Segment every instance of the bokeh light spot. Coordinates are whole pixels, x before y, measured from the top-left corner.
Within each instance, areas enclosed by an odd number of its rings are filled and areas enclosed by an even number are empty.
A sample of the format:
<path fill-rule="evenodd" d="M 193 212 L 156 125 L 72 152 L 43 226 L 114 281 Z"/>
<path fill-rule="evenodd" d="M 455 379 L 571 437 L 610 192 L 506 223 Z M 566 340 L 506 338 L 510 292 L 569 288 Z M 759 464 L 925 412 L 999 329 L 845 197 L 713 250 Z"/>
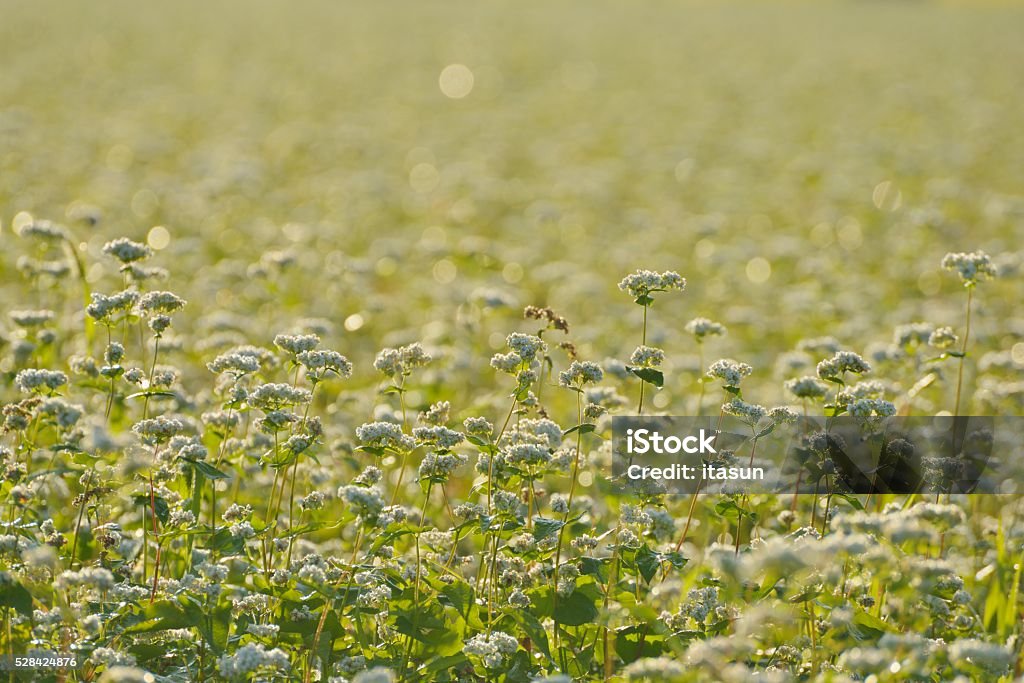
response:
<path fill-rule="evenodd" d="M 766 259 L 762 257 L 754 257 L 747 262 L 746 269 L 746 276 L 753 284 L 760 284 L 765 282 L 770 278 L 772 270 L 770 262 Z"/>
<path fill-rule="evenodd" d="M 439 78 L 439 85 L 442 92 L 445 96 L 454 99 L 460 99 L 465 97 L 470 94 L 474 86 L 474 76 L 472 71 L 466 66 L 462 64 L 450 64 L 443 69 Z"/>
<path fill-rule="evenodd" d="M 161 250 L 167 247 L 170 242 L 170 232 L 163 226 L 155 226 L 147 233 L 147 244 L 152 248 L 156 250 Z"/>

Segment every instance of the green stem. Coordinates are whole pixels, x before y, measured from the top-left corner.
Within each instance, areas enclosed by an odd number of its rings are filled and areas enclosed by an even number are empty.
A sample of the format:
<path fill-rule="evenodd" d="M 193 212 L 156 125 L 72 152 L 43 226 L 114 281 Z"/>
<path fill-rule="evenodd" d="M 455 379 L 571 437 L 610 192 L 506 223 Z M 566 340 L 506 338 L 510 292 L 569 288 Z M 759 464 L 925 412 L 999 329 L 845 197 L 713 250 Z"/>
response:
<path fill-rule="evenodd" d="M 958 417 L 960 413 L 961 390 L 962 388 L 964 367 L 971 326 L 971 319 L 973 292 L 973 287 L 968 287 L 968 296 L 966 312 L 966 327 L 959 362 L 957 385 L 954 416 Z"/>
<path fill-rule="evenodd" d="M 553 612 L 556 610 L 558 598 L 558 586 L 560 563 L 566 525 L 571 511 L 577 483 L 577 478 L 580 459 L 582 431 L 579 427 L 576 431 L 576 452 L 572 471 L 569 495 L 565 513 L 563 514 L 562 525 L 559 530 L 553 573 L 554 590 L 552 594 Z M 577 425 L 582 425 L 583 418 L 582 397 L 582 391 L 577 391 Z M 553 635 L 556 649 L 558 648 L 560 638 L 558 617 L 554 615 L 554 628 Z"/>
<path fill-rule="evenodd" d="M 647 317 L 648 305 L 644 303 L 643 310 L 642 345 L 646 345 Z M 640 393 L 637 414 L 642 415 L 644 399 L 645 385 L 647 383 L 641 380 Z"/>

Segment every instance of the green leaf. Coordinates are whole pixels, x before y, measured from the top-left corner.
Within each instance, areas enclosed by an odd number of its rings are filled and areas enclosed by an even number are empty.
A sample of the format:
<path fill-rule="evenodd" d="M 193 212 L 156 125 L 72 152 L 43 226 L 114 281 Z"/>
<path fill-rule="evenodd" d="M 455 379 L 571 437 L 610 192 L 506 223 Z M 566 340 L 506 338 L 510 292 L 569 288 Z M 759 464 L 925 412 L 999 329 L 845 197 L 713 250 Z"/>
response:
<path fill-rule="evenodd" d="M 593 622 L 599 614 L 594 602 L 581 592 L 577 590 L 566 598 L 559 597 L 554 610 L 554 618 L 563 625 L 574 626 L 579 626 Z"/>
<path fill-rule="evenodd" d="M 720 516 L 729 519 L 738 519 L 744 515 L 745 511 L 731 499 L 724 499 L 715 504 L 715 512 Z"/>
<path fill-rule="evenodd" d="M 638 297 L 634 300 L 636 304 L 640 305 L 647 306 L 651 305 L 654 301 L 654 299 L 648 295 L 645 294 Z"/>
<path fill-rule="evenodd" d="M 662 372 L 653 368 L 645 368 L 641 367 L 627 366 L 628 371 L 642 380 L 659 388 L 663 387 L 664 383 L 664 376 Z"/>
<path fill-rule="evenodd" d="M 438 680 L 437 675 L 443 673 L 447 673 L 456 669 L 468 661 L 465 654 L 460 653 L 451 655 L 435 657 L 429 660 L 421 667 L 417 671 L 423 675 L 422 680 Z"/>
<path fill-rule="evenodd" d="M 617 631 L 615 638 L 615 650 L 624 663 L 628 664 L 642 657 L 655 657 L 663 654 L 666 650 L 664 643 L 664 636 L 652 632 L 649 626 L 643 625 L 641 626 L 628 626 Z"/>
<path fill-rule="evenodd" d="M 26 588 L 16 581 L 11 580 L 6 582 L 0 583 L 0 606 L 8 608 L 12 608 L 21 614 L 31 616 L 33 612 L 32 607 L 32 597 Z"/>
<path fill-rule="evenodd" d="M 610 564 L 610 558 L 604 558 L 582 557 L 580 561 L 581 574 L 596 576 L 603 584 L 606 580 L 605 566 Z"/>
<path fill-rule="evenodd" d="M 533 536 L 536 541 L 551 537 L 557 533 L 561 528 L 565 526 L 565 522 L 558 520 L 538 517 L 534 519 L 534 523 Z"/>
<path fill-rule="evenodd" d="M 133 501 L 135 505 L 146 509 L 147 523 L 152 513 L 152 509 L 155 508 L 156 515 L 158 519 L 162 524 L 166 522 L 169 516 L 169 506 L 166 500 L 160 496 L 156 496 L 152 500 L 149 494 L 138 494 L 133 497 Z"/>
<path fill-rule="evenodd" d="M 834 493 L 832 497 L 839 498 L 848 502 L 851 506 L 857 510 L 862 511 L 864 510 L 864 506 L 854 495 L 847 493 Z"/>
<path fill-rule="evenodd" d="M 596 425 L 591 423 L 582 423 L 584 424 L 577 425 L 563 432 L 563 437 L 567 436 L 572 433 L 578 431 L 582 434 L 584 434 L 592 432 L 596 429 Z"/>
<path fill-rule="evenodd" d="M 241 537 L 233 536 L 228 528 L 219 528 L 213 539 L 212 545 L 220 554 L 233 555 L 241 553 L 244 548 L 245 540 Z"/>
<path fill-rule="evenodd" d="M 143 397 L 157 397 L 161 396 L 166 397 L 175 397 L 176 395 L 174 392 L 157 390 L 159 391 L 151 391 L 147 390 L 133 393 L 129 395 L 125 396 L 125 400 Z"/>
<path fill-rule="evenodd" d="M 222 653 L 227 646 L 231 620 L 231 604 L 226 604 L 216 609 L 207 617 L 200 615 L 197 621 L 197 627 L 200 633 L 213 652 L 217 654 Z"/>
<path fill-rule="evenodd" d="M 123 632 L 127 634 L 144 633 L 173 629 L 185 628 L 196 624 L 195 616 L 198 612 L 190 616 L 179 603 L 168 600 L 162 600 L 145 606 L 140 614 L 141 620 L 129 626 Z"/>
<path fill-rule="evenodd" d="M 522 628 L 525 633 L 537 647 L 540 652 L 546 656 L 550 662 L 552 659 L 547 633 L 540 621 L 532 613 L 527 610 L 513 609 L 508 612 L 512 617 Z"/>
<path fill-rule="evenodd" d="M 217 469 L 204 461 L 182 458 L 184 460 L 192 464 L 194 468 L 203 474 L 207 478 L 213 480 L 229 479 L 230 475 Z"/>
<path fill-rule="evenodd" d="M 648 584 L 654 578 L 661 564 L 661 559 L 660 555 L 654 552 L 646 545 L 642 545 L 636 552 L 636 562 L 639 572 L 644 579 Z"/>
<path fill-rule="evenodd" d="M 662 561 L 668 561 L 674 568 L 679 569 L 683 568 L 688 563 L 688 559 L 685 557 L 678 551 L 674 551 L 661 554 Z"/>
<path fill-rule="evenodd" d="M 891 625 L 877 617 L 865 611 L 858 611 L 854 617 L 850 629 L 852 635 L 859 640 L 865 638 L 876 639 L 889 632 L 895 632 L 896 629 Z"/>
<path fill-rule="evenodd" d="M 440 591 L 441 595 L 445 597 L 449 603 L 460 615 L 465 616 L 474 603 L 473 596 L 474 592 L 473 587 L 464 581 L 457 581 L 450 584 L 446 584 Z"/>

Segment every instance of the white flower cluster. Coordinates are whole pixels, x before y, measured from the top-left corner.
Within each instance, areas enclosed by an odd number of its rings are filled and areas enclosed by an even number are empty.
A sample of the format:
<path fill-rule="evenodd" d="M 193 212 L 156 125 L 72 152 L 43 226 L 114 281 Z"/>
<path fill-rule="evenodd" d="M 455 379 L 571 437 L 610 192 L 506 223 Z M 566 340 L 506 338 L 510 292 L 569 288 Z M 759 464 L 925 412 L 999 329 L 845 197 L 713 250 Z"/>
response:
<path fill-rule="evenodd" d="M 395 683 L 396 679 L 395 673 L 391 669 L 384 667 L 378 666 L 359 673 L 352 679 L 352 683 Z"/>
<path fill-rule="evenodd" d="M 351 377 L 353 365 L 346 357 L 335 351 L 323 349 L 304 351 L 298 354 L 297 359 L 299 363 L 306 367 L 308 375 L 313 381 L 320 381 L 327 373 L 332 372 L 343 378 Z"/>
<path fill-rule="evenodd" d="M 257 372 L 260 368 L 260 362 L 256 356 L 232 350 L 219 355 L 211 362 L 207 364 L 207 368 L 212 372 L 217 373 L 222 373 L 227 372 L 239 376 L 250 373 Z"/>
<path fill-rule="evenodd" d="M 518 466 L 522 466 L 541 465 L 550 462 L 552 457 L 549 449 L 532 443 L 520 443 L 509 446 L 503 450 L 503 454 L 507 463 Z"/>
<path fill-rule="evenodd" d="M 538 354 L 543 354 L 546 349 L 546 345 L 540 337 L 521 333 L 512 333 L 506 339 L 506 344 L 519 358 L 528 363 L 536 358 Z"/>
<path fill-rule="evenodd" d="M 450 410 L 451 406 L 449 401 L 440 401 L 431 405 L 427 410 L 420 413 L 418 417 L 419 421 L 425 424 L 430 425 L 439 426 L 447 424 L 449 420 Z"/>
<path fill-rule="evenodd" d="M 66 229 L 62 226 L 49 220 L 43 219 L 34 219 L 29 222 L 15 229 L 19 237 L 30 237 L 45 240 L 51 240 L 56 241 L 69 239 Z"/>
<path fill-rule="evenodd" d="M 896 326 L 894 330 L 893 343 L 900 347 L 905 347 L 927 343 L 928 340 L 934 329 L 932 324 L 925 322 L 913 322 Z"/>
<path fill-rule="evenodd" d="M 103 591 L 111 590 L 115 586 L 113 574 L 107 569 L 100 567 L 86 567 L 78 571 L 65 571 L 56 578 L 55 584 L 58 589 L 63 590 L 78 587 L 94 588 Z"/>
<path fill-rule="evenodd" d="M 630 362 L 633 365 L 643 367 L 655 367 L 659 366 L 664 362 L 665 354 L 663 350 L 658 348 L 642 345 L 637 347 L 631 355 Z"/>
<path fill-rule="evenodd" d="M 973 286 L 980 280 L 996 277 L 997 271 L 990 257 L 984 251 L 977 251 L 968 253 L 961 252 L 957 253 L 947 253 L 941 261 L 941 265 L 945 270 L 956 271 L 965 285 Z"/>
<path fill-rule="evenodd" d="M 734 416 L 739 418 L 750 425 L 754 425 L 767 415 L 768 411 L 762 406 L 746 402 L 738 398 L 734 398 L 721 406 L 721 410 L 726 414 Z"/>
<path fill-rule="evenodd" d="M 815 377 L 808 376 L 798 378 L 789 380 L 785 382 L 785 388 L 796 397 L 802 399 L 820 399 L 827 395 L 828 391 L 828 385 Z"/>
<path fill-rule="evenodd" d="M 493 432 L 493 426 L 489 421 L 482 417 L 468 417 L 463 423 L 466 433 L 478 436 L 490 436 Z"/>
<path fill-rule="evenodd" d="M 443 426 L 430 426 L 426 427 L 417 427 L 413 429 L 413 436 L 423 444 L 445 450 L 449 450 L 461 443 L 464 439 L 464 435 L 456 431 Z"/>
<path fill-rule="evenodd" d="M 23 392 L 28 393 L 45 391 L 51 393 L 68 382 L 68 377 L 64 372 L 41 369 L 22 369 L 15 377 L 15 385 Z"/>
<path fill-rule="evenodd" d="M 112 313 L 125 312 L 132 308 L 139 299 L 139 294 L 132 290 L 125 290 L 109 296 L 98 293 L 91 293 L 91 303 L 85 308 L 88 315 L 98 321 L 107 322 Z"/>
<path fill-rule="evenodd" d="M 689 321 L 684 327 L 685 331 L 695 336 L 698 342 L 702 342 L 705 337 L 725 335 L 727 331 L 726 327 L 719 323 L 703 317 L 698 317 Z"/>
<path fill-rule="evenodd" d="M 378 354 L 374 362 L 374 368 L 383 374 L 390 377 L 407 376 L 414 369 L 427 365 L 432 359 L 418 341 L 408 345 L 397 348 L 384 348 Z"/>
<path fill-rule="evenodd" d="M 264 645 L 257 643 L 249 643 L 241 647 L 232 654 L 222 656 L 218 662 L 218 669 L 221 676 L 229 680 L 240 680 L 263 668 L 271 668 L 281 670 L 288 670 L 291 664 L 285 652 L 278 648 L 267 650 Z"/>
<path fill-rule="evenodd" d="M 596 363 L 588 361 L 573 361 L 568 369 L 560 373 L 559 378 L 559 384 L 564 387 L 580 387 L 586 384 L 595 384 L 599 382 L 603 379 L 603 372 L 600 366 Z"/>
<path fill-rule="evenodd" d="M 681 291 L 685 288 L 686 280 L 674 271 L 667 271 L 660 273 L 648 270 L 637 270 L 636 272 L 628 275 L 617 285 L 619 289 L 627 292 L 635 298 L 646 297 L 652 292 L 676 290 Z"/>
<path fill-rule="evenodd" d="M 356 436 L 364 446 L 372 448 L 385 448 L 403 452 L 414 450 L 417 444 L 414 438 L 404 434 L 400 425 L 390 422 L 377 421 L 370 423 L 365 423 L 356 429 Z"/>
<path fill-rule="evenodd" d="M 132 430 L 146 442 L 158 443 L 167 441 L 184 431 L 185 427 L 182 421 L 176 418 L 171 418 L 164 416 L 141 420 L 133 425 Z"/>
<path fill-rule="evenodd" d="M 563 437 L 561 429 L 558 424 L 547 418 L 532 419 L 528 418 L 522 418 L 508 430 L 502 440 L 502 444 L 521 443 L 529 443 L 541 445 L 554 449 L 561 445 Z"/>
<path fill-rule="evenodd" d="M 249 404 L 263 410 L 275 410 L 287 405 L 304 404 L 309 402 L 313 396 L 308 390 L 282 383 L 269 383 L 258 386 L 254 391 L 250 393 L 247 400 Z"/>
<path fill-rule="evenodd" d="M 841 380 L 845 372 L 860 374 L 870 372 L 871 367 L 860 355 L 851 351 L 836 351 L 832 358 L 819 362 L 816 369 L 819 377 L 823 379 Z"/>
<path fill-rule="evenodd" d="M 848 411 L 852 416 L 859 417 L 889 417 L 896 414 L 896 409 L 893 403 L 883 399 L 871 398 L 866 398 L 862 399 L 858 399 L 848 405 Z"/>
<path fill-rule="evenodd" d="M 465 654 L 479 657 L 486 669 L 498 669 L 504 664 L 506 657 L 515 653 L 519 646 L 518 642 L 512 635 L 499 631 L 493 631 L 489 634 L 479 634 L 466 641 L 463 650 Z"/>
<path fill-rule="evenodd" d="M 314 350 L 319 344 L 321 340 L 317 335 L 313 334 L 300 335 L 278 334 L 273 341 L 274 345 L 292 355 L 297 356 L 301 353 Z"/>
<path fill-rule="evenodd" d="M 366 487 L 355 485 L 343 485 L 338 490 L 338 495 L 349 507 L 354 508 L 356 513 L 368 519 L 373 519 L 383 510 L 385 502 L 382 493 L 375 487 Z"/>
<path fill-rule="evenodd" d="M 884 384 L 875 380 L 866 380 L 851 386 L 846 387 L 839 391 L 836 398 L 836 403 L 842 406 L 846 406 L 855 401 L 860 399 L 877 398 L 883 398 L 886 390 Z"/>
<path fill-rule="evenodd" d="M 102 249 L 103 253 L 115 258 L 126 264 L 145 259 L 152 255 L 152 249 L 144 244 L 136 242 L 126 237 L 121 237 L 106 243 Z"/>
<path fill-rule="evenodd" d="M 12 321 L 18 326 L 28 328 L 41 326 L 49 322 L 53 319 L 55 314 L 52 310 L 11 310 L 8 314 Z"/>
<path fill-rule="evenodd" d="M 168 291 L 152 291 L 144 294 L 138 299 L 137 308 L 144 313 L 159 313 L 166 314 L 174 312 L 184 307 L 187 302 L 173 293 Z"/>
<path fill-rule="evenodd" d="M 725 386 L 734 388 L 739 386 L 744 378 L 750 375 L 753 370 L 750 365 L 730 359 L 721 359 L 714 362 L 708 369 L 707 376 L 713 378 L 722 380 Z"/>
<path fill-rule="evenodd" d="M 324 494 L 318 491 L 313 491 L 304 497 L 299 499 L 298 504 L 301 509 L 310 511 L 323 509 L 325 502 L 325 498 Z"/>
<path fill-rule="evenodd" d="M 934 348 L 941 350 L 945 350 L 955 347 L 959 341 L 959 337 L 951 327 L 946 326 L 937 328 L 930 334 L 927 343 Z"/>
<path fill-rule="evenodd" d="M 648 657 L 635 660 L 623 669 L 623 673 L 627 681 L 642 681 L 646 680 L 657 681 L 670 681 L 677 677 L 683 676 L 686 670 L 681 662 L 669 657 Z"/>
<path fill-rule="evenodd" d="M 447 481 L 455 469 L 467 462 L 468 458 L 459 454 L 430 452 L 422 460 L 419 467 L 419 476 L 421 480 L 442 481 Z"/>
<path fill-rule="evenodd" d="M 778 406 L 771 408 L 768 412 L 768 416 L 771 421 L 776 424 L 789 424 L 794 422 L 799 418 L 799 414 L 794 410 L 787 406 Z"/>

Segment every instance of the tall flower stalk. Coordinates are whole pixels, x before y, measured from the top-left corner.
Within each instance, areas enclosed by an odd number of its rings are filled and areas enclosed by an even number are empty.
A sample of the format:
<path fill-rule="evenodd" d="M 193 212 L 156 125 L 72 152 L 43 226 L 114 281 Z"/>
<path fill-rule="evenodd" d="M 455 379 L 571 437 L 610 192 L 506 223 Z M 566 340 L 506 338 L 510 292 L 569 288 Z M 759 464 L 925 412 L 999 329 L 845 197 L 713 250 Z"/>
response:
<path fill-rule="evenodd" d="M 639 270 L 626 276 L 617 286 L 634 298 L 634 302 L 643 307 L 643 315 L 641 345 L 634 354 L 647 347 L 648 308 L 655 302 L 651 295 L 658 292 L 683 291 L 687 281 L 674 271 L 666 271 L 660 274 L 653 271 Z M 659 388 L 664 385 L 664 377 L 662 372 L 650 366 L 633 365 L 626 368 L 641 380 L 637 414 L 642 416 L 645 396 L 645 386 L 648 382 Z"/>
<path fill-rule="evenodd" d="M 971 330 L 971 323 L 973 296 L 973 292 L 979 281 L 996 277 L 997 272 L 990 258 L 985 252 L 979 251 L 968 253 L 948 253 L 941 262 L 943 268 L 957 273 L 967 293 L 965 331 L 961 347 L 959 352 L 950 352 L 949 355 L 956 355 L 959 359 L 956 393 L 954 408 L 954 416 L 960 416 L 961 396 L 965 361 Z"/>

